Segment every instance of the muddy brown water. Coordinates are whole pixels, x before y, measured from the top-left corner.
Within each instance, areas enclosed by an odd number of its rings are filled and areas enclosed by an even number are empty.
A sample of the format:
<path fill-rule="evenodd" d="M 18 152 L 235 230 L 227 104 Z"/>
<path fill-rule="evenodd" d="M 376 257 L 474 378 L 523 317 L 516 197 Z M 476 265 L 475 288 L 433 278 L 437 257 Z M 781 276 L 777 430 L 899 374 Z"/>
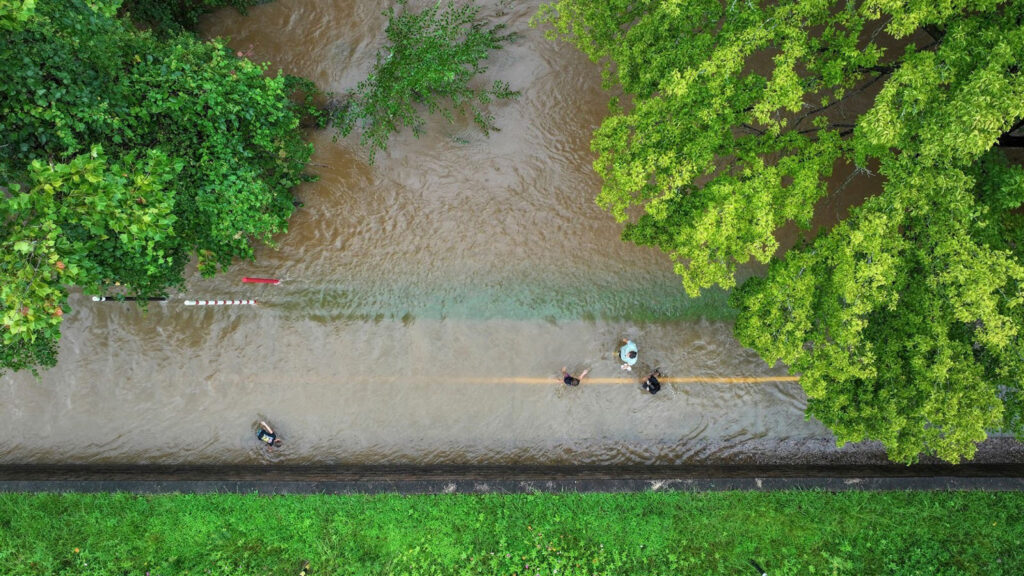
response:
<path fill-rule="evenodd" d="M 400 134 L 370 167 L 354 136 L 334 143 L 330 131 L 311 131 L 319 180 L 296 191 L 303 203 L 276 249 L 260 249 L 256 262 L 243 262 L 213 280 L 190 274 L 188 292 L 142 310 L 130 304 L 96 303 L 74 292 L 64 326 L 59 365 L 37 380 L 28 374 L 5 375 L 0 383 L 0 463 L 336 463 L 365 464 L 662 464 L 692 462 L 769 461 L 834 450 L 828 430 L 803 416 L 805 398 L 797 383 L 783 380 L 784 366 L 769 367 L 733 339 L 729 322 L 722 320 L 720 292 L 699 301 L 687 299 L 666 255 L 620 241 L 620 226 L 593 203 L 601 182 L 591 168 L 590 136 L 608 109 L 597 69 L 573 48 L 547 40 L 527 24 L 540 2 L 483 2 L 484 12 L 521 36 L 491 59 L 485 80 L 507 79 L 522 97 L 490 107 L 501 130 L 486 138 L 469 123 L 432 122 L 423 138 Z M 343 92 L 365 77 L 384 38 L 384 1 L 277 0 L 241 15 L 226 9 L 203 21 L 202 35 L 230 37 L 230 45 L 285 72 L 306 76 L 328 91 Z M 252 426 L 260 415 L 275 425 L 287 444 L 269 456 L 256 445 Z M 634 374 L 621 371 L 613 350 L 621 336 L 639 343 L 641 366 Z M 638 384 L 642 369 L 657 365 L 671 379 L 656 397 L 642 393 Z M 184 307 L 185 298 L 256 298 L 259 307 Z M 592 372 L 579 388 L 566 388 L 555 381 L 562 365 Z M 243 275 L 282 278 L 280 286 L 241 284 Z M 825 212 L 846 210 L 841 201 L 828 200 Z"/>

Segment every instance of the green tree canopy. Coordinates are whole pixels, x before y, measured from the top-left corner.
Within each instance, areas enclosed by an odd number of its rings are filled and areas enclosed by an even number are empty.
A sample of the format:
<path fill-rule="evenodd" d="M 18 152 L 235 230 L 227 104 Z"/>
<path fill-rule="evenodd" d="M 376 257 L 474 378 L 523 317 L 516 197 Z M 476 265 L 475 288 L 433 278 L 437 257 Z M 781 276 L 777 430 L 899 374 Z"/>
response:
<path fill-rule="evenodd" d="M 1022 323 L 1021 204 L 1024 200 L 1024 171 L 993 146 L 1024 118 L 1024 1 L 960 0 L 945 2 L 790 0 L 756 2 L 652 0 L 646 2 L 563 0 L 542 8 L 538 18 L 552 27 L 550 35 L 569 40 L 604 66 L 605 83 L 625 96 L 594 135 L 595 165 L 604 182 L 597 201 L 626 225 L 624 237 L 669 253 L 688 292 L 694 295 L 713 285 L 734 288 L 737 265 L 753 260 L 770 264 L 766 276 L 747 280 L 731 297 L 739 312 L 735 335 L 771 363 L 781 360 L 799 374 L 808 396 L 808 413 L 833 429 L 840 443 L 870 439 L 882 441 L 893 459 L 912 463 L 922 452 L 954 462 L 971 457 L 988 430 L 1005 429 L 1022 434 Z M 883 193 L 867 200 L 838 225 L 778 257 L 777 229 L 791 221 L 808 229 L 816 202 L 843 187 L 828 188 L 837 165 L 859 176 L 876 172 L 883 178 Z"/>
<path fill-rule="evenodd" d="M 369 149 L 369 159 L 372 164 L 377 150 L 384 150 L 391 135 L 408 126 L 416 136 L 422 133 L 424 124 L 421 110 L 440 114 L 450 122 L 454 120 L 453 112 L 470 116 L 485 134 L 497 129 L 486 105 L 496 99 L 515 99 L 520 93 L 511 90 L 507 82 L 496 81 L 488 88 L 475 88 L 469 82 L 487 70 L 483 63 L 490 54 L 514 36 L 503 33 L 504 24 L 488 26 L 479 17 L 479 8 L 472 0 L 458 7 L 450 0 L 443 6 L 440 0 L 420 11 L 409 11 L 406 0 L 397 0 L 398 14 L 392 5 L 383 14 L 389 19 L 385 33 L 390 44 L 376 55 L 374 67 L 368 77 L 345 95 L 344 101 L 333 116 L 339 135 L 345 137 L 357 126 L 361 126 L 360 144 Z"/>
<path fill-rule="evenodd" d="M 300 108 L 288 99 L 297 80 L 266 75 L 264 67 L 234 57 L 222 44 L 200 42 L 187 33 L 158 38 L 115 16 L 120 4 L 117 0 L 68 0 L 33 4 L 29 1 L 0 6 L 0 23 L 8 29 L 0 40 L 0 130 L 4 135 L 0 169 L 0 309 L 3 319 L 0 370 L 52 366 L 69 284 L 96 295 L 118 282 L 127 295 L 149 297 L 182 284 L 184 266 L 196 254 L 203 273 L 212 273 L 236 258 L 251 258 L 256 242 L 271 242 L 274 234 L 284 231 L 293 207 L 290 189 L 304 179 L 303 170 L 312 150 L 299 133 Z"/>

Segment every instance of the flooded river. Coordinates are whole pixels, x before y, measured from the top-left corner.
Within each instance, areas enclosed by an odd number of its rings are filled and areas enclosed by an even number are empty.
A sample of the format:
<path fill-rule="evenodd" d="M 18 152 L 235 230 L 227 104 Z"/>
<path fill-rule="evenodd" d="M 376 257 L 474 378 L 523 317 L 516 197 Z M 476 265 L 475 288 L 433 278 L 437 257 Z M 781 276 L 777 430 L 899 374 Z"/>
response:
<path fill-rule="evenodd" d="M 131 304 L 96 303 L 76 292 L 65 320 L 59 365 L 36 379 L 28 374 L 7 374 L 0 382 L 0 463 L 235 463 L 594 464 L 772 461 L 833 448 L 827 429 L 803 418 L 804 394 L 781 366 L 770 367 L 735 342 L 721 292 L 696 301 L 687 299 L 666 255 L 620 241 L 620 226 L 593 203 L 601 182 L 591 168 L 590 136 L 607 110 L 598 70 L 573 48 L 544 39 L 541 31 L 527 27 L 540 2 L 484 2 L 484 12 L 520 36 L 490 59 L 485 81 L 508 80 L 521 98 L 491 106 L 499 131 L 486 138 L 467 121 L 453 125 L 431 120 L 426 136 L 398 135 L 370 167 L 354 136 L 334 143 L 330 131 L 311 132 L 319 181 L 296 190 L 303 204 L 276 249 L 260 249 L 256 262 L 244 262 L 212 280 L 191 274 L 187 292 L 143 311 Z M 241 16 L 227 9 L 204 20 L 202 35 L 231 37 L 229 45 L 288 73 L 309 77 L 325 90 L 343 92 L 365 77 L 384 38 L 383 0 L 277 0 Z M 257 446 L 252 430 L 258 417 L 269 419 L 286 443 L 270 456 Z M 614 350 L 620 337 L 633 338 L 640 346 L 640 366 L 632 373 L 621 371 Z M 182 305 L 187 298 L 255 298 L 260 306 L 198 308 Z M 668 377 L 657 397 L 641 392 L 638 380 L 655 365 Z M 568 388 L 556 382 L 561 367 L 592 370 L 579 388 Z M 282 278 L 279 286 L 242 284 L 242 276 Z"/>

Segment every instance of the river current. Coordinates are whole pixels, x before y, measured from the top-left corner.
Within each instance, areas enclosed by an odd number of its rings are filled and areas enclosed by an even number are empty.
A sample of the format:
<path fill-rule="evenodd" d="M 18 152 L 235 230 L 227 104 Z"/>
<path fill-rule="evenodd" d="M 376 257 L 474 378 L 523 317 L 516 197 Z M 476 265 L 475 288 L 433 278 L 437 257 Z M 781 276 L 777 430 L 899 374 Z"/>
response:
<path fill-rule="evenodd" d="M 320 179 L 295 191 L 303 203 L 275 248 L 260 248 L 255 262 L 241 262 L 212 280 L 189 275 L 188 291 L 142 310 L 133 304 L 98 302 L 73 292 L 57 367 L 41 374 L 7 374 L 0 381 L 0 463 L 166 463 L 639 464 L 780 461 L 836 452 L 828 430 L 804 416 L 805 395 L 783 366 L 770 367 L 733 339 L 723 293 L 713 291 L 699 301 L 687 298 L 666 254 L 620 241 L 621 226 L 593 202 L 602 182 L 592 169 L 591 134 L 605 116 L 609 96 L 600 86 L 600 70 L 572 47 L 548 40 L 528 23 L 540 2 L 481 2 L 488 20 L 504 22 L 519 37 L 490 58 L 483 82 L 506 79 L 521 97 L 490 106 L 499 130 L 486 138 L 465 118 L 452 124 L 433 118 L 424 137 L 400 133 L 370 166 L 354 135 L 336 142 L 328 130 L 308 133 L 317 150 L 310 168 Z M 279 0 L 251 9 L 246 17 L 227 9 L 204 18 L 201 35 L 228 37 L 230 46 L 283 71 L 312 79 L 323 89 L 341 94 L 365 77 L 384 38 L 384 1 Z M 268 419 L 286 443 L 272 454 L 260 449 L 252 431 L 258 418 Z M 632 373 L 620 369 L 615 347 L 623 336 L 638 342 L 641 361 Z M 185 299 L 257 299 L 258 306 L 187 307 Z M 642 392 L 638 382 L 655 366 L 666 376 L 656 397 Z M 557 381 L 563 364 L 573 373 L 591 369 L 581 386 L 570 389 Z M 243 276 L 280 278 L 281 285 L 242 284 Z M 822 212 L 846 210 L 839 200 Z"/>

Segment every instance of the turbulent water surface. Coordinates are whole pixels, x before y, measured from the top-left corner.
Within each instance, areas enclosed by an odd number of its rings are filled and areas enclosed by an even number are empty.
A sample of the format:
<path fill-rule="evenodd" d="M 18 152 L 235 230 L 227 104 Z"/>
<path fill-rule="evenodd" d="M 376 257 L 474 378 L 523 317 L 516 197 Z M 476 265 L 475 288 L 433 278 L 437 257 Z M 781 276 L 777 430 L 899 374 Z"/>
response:
<path fill-rule="evenodd" d="M 28 374 L 5 375 L 0 383 L 0 463 L 55 462 L 251 463 L 262 462 L 470 464 L 559 463 L 615 464 L 769 460 L 832 444 L 827 429 L 803 417 L 804 395 L 782 366 L 770 367 L 734 341 L 720 292 L 694 302 L 686 297 L 666 255 L 620 241 L 621 226 L 593 203 L 601 181 L 593 172 L 589 138 L 608 108 L 597 68 L 572 48 L 546 39 L 528 23 L 539 2 L 484 2 L 484 13 L 520 36 L 490 59 L 485 81 L 507 80 L 522 96 L 490 107 L 501 130 L 486 138 L 468 122 L 431 121 L 426 136 L 399 135 L 371 167 L 353 137 L 333 143 L 331 132 L 312 132 L 318 181 L 296 190 L 303 204 L 276 249 L 260 249 L 256 262 L 243 262 L 213 280 L 191 274 L 188 292 L 143 310 L 129 304 L 99 303 L 73 293 L 58 365 L 37 379 Z M 365 77 L 383 40 L 385 1 L 278 0 L 252 9 L 246 17 L 227 9 L 204 20 L 203 35 L 230 37 L 230 46 L 285 72 L 309 77 L 325 90 L 343 92 Z M 259 416 L 272 421 L 286 444 L 271 455 L 257 447 L 252 427 Z M 632 374 L 621 370 L 614 351 L 621 336 L 639 343 L 641 363 Z M 201 308 L 183 306 L 185 298 L 256 298 L 260 306 Z M 637 378 L 656 365 L 669 379 L 656 397 L 641 392 Z M 561 367 L 592 372 L 579 388 L 568 388 L 555 381 Z M 243 275 L 282 278 L 280 286 L 242 284 Z M 824 212 L 844 210 L 826 203 Z"/>

